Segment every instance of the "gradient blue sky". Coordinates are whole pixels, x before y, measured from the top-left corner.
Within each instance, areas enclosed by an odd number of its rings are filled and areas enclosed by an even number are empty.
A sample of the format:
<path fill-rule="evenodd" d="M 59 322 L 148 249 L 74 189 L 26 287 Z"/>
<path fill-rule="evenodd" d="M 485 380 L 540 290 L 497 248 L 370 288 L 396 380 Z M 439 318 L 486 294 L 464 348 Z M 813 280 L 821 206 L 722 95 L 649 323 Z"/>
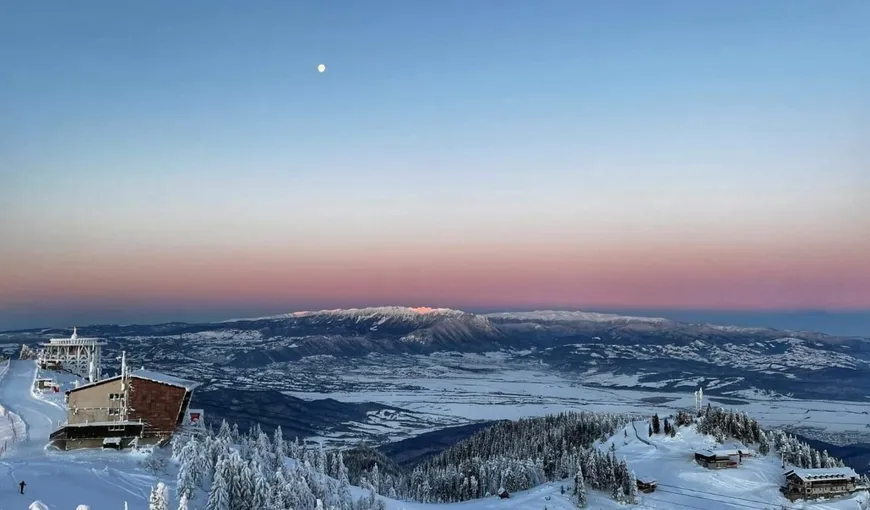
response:
<path fill-rule="evenodd" d="M 76 316 L 102 320 L 151 320 L 210 314 L 385 304 L 479 307 L 794 309 L 870 309 L 870 1 L 699 2 L 695 1 L 371 1 L 145 2 L 6 2 L 0 11 L 0 328 L 50 324 Z"/>

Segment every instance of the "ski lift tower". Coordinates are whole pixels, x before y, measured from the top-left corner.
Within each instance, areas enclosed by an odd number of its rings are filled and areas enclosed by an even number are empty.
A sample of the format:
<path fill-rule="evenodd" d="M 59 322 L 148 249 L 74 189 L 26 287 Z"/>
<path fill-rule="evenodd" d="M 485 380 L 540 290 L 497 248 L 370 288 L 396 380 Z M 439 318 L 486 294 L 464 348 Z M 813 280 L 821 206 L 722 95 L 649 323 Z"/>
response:
<path fill-rule="evenodd" d="M 91 383 L 99 381 L 101 377 L 101 346 L 106 344 L 99 339 L 79 337 L 76 328 L 73 328 L 73 333 L 70 338 L 60 339 L 50 339 L 48 343 L 42 345 L 38 352 L 37 360 L 40 367 L 46 369 L 59 369 L 69 372 L 86 379 Z"/>

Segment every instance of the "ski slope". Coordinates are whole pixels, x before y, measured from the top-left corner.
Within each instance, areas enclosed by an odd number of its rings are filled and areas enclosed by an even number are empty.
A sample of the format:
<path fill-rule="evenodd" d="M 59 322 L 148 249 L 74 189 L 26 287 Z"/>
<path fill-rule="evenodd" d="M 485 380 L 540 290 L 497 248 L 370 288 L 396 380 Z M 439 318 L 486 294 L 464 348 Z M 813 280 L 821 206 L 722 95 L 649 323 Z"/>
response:
<path fill-rule="evenodd" d="M 7 441 L 11 446 L 0 458 L 0 510 L 25 510 L 36 499 L 52 510 L 73 510 L 80 504 L 90 505 L 91 510 L 121 510 L 127 503 L 129 510 L 147 510 L 150 488 L 162 481 L 174 489 L 177 468 L 170 465 L 165 473 L 156 477 L 139 466 L 140 454 L 129 452 L 92 451 L 62 452 L 46 447 L 48 437 L 66 414 L 58 394 L 38 395 L 31 391 L 37 371 L 33 361 L 11 361 L 6 372 L 0 364 L 0 403 L 14 419 L 20 416 L 21 423 L 0 416 L 0 442 Z M 598 447 L 605 450 L 613 445 L 619 458 L 625 458 L 638 477 L 653 477 L 659 481 L 659 489 L 653 494 L 641 494 L 636 509 L 717 510 L 779 510 L 783 508 L 826 510 L 853 510 L 868 499 L 866 493 L 830 502 L 791 504 L 779 494 L 783 471 L 776 455 L 746 459 L 739 468 L 711 471 L 693 462 L 693 450 L 713 445 L 712 437 L 697 434 L 692 427 L 681 427 L 675 438 L 660 435 L 649 438 L 647 421 L 639 421 L 629 425 Z M 503 500 L 496 497 L 449 504 L 410 503 L 383 498 L 389 510 L 542 510 L 564 510 L 577 508 L 570 496 L 571 483 L 567 480 L 542 485 L 527 491 L 515 493 Z M 590 491 L 588 509 L 627 508 L 610 499 L 606 494 Z M 190 510 L 204 509 L 206 501 L 201 497 L 191 502 Z M 18 493 L 18 484 L 22 479 L 27 483 L 25 496 Z M 26 425 L 24 435 L 10 424 L 14 422 Z M 365 494 L 364 490 L 354 487 L 352 493 L 356 499 Z"/>

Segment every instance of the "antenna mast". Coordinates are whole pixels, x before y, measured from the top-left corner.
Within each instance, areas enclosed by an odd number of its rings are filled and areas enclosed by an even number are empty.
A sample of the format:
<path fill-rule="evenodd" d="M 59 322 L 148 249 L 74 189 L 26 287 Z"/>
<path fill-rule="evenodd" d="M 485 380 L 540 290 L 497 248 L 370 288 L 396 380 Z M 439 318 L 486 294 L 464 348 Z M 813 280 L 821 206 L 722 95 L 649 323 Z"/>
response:
<path fill-rule="evenodd" d="M 129 388 L 129 380 L 128 373 L 129 371 L 126 360 L 126 355 L 125 351 L 122 351 L 121 362 L 121 389 L 122 397 L 120 415 L 120 420 L 124 422 L 128 421 L 128 410 Z"/>

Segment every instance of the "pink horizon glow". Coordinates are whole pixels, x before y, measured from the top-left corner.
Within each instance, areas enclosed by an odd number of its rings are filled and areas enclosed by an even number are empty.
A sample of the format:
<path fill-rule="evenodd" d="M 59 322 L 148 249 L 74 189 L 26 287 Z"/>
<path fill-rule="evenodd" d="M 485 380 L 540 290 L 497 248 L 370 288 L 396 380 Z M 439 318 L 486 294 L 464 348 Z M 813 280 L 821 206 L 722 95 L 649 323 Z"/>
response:
<path fill-rule="evenodd" d="M 0 289 L 0 307 L 27 302 L 105 303 L 138 305 L 175 304 L 222 307 L 252 304 L 279 306 L 283 303 L 353 303 L 470 307 L 567 307 L 753 309 L 869 309 L 870 301 L 870 250 L 865 246 L 853 246 L 853 250 L 789 246 L 767 247 L 660 244 L 630 250 L 623 246 L 604 246 L 596 249 L 465 246 L 437 251 L 386 248 L 322 254 L 285 251 L 226 250 L 219 252 L 189 251 L 122 256 L 90 254 L 86 257 L 68 256 L 64 263 L 53 263 L 53 258 L 20 260 L 17 269 L 0 273 L 5 284 Z"/>

